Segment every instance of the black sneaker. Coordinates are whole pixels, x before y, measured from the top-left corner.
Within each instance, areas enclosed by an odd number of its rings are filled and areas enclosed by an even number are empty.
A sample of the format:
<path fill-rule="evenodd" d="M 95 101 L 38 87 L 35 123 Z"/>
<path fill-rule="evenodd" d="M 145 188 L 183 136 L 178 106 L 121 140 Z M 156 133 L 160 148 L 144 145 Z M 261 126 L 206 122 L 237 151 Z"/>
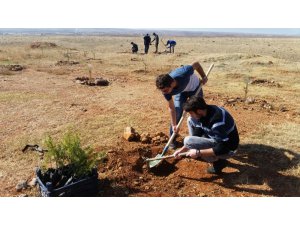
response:
<path fill-rule="evenodd" d="M 227 166 L 228 162 L 226 159 L 220 159 L 212 164 L 214 165 L 210 167 L 207 170 L 208 173 L 211 174 L 221 174 L 223 169 Z"/>

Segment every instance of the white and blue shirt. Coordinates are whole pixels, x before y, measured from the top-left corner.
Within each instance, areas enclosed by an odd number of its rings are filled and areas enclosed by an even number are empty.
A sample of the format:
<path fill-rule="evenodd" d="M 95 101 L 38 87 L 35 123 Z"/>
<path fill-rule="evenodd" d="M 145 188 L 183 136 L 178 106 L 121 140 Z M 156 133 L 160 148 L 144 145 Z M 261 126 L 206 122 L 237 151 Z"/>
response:
<path fill-rule="evenodd" d="M 168 101 L 172 99 L 172 96 L 183 92 L 187 92 L 196 90 L 196 88 L 198 88 L 200 84 L 200 81 L 197 75 L 195 73 L 194 75 L 194 70 L 192 66 L 190 65 L 184 65 L 186 66 L 182 66 L 170 72 L 169 75 L 177 82 L 177 86 L 174 88 L 170 94 L 164 94 L 165 99 Z"/>

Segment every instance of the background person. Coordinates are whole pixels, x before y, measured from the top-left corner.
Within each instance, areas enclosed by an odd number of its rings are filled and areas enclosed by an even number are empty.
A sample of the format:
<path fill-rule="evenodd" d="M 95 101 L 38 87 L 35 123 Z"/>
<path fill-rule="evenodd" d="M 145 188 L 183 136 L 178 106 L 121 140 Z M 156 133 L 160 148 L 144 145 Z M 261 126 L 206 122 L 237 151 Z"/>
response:
<path fill-rule="evenodd" d="M 176 45 L 176 41 L 174 40 L 168 40 L 165 46 L 170 49 L 170 53 L 174 53 L 174 49 Z"/>
<path fill-rule="evenodd" d="M 153 41 L 151 42 L 152 44 L 155 40 L 155 47 L 156 49 L 154 53 L 158 53 L 159 38 L 159 36 L 155 33 L 153 33 L 154 37 Z"/>
<path fill-rule="evenodd" d="M 144 43 L 145 49 L 144 47 L 145 51 L 145 54 L 148 54 L 149 47 L 151 43 L 151 38 L 148 33 L 147 35 L 146 33 L 146 36 L 144 36 Z"/>
<path fill-rule="evenodd" d="M 132 49 L 132 53 L 137 53 L 138 51 L 138 45 L 136 43 L 132 42 L 131 41 Z"/>

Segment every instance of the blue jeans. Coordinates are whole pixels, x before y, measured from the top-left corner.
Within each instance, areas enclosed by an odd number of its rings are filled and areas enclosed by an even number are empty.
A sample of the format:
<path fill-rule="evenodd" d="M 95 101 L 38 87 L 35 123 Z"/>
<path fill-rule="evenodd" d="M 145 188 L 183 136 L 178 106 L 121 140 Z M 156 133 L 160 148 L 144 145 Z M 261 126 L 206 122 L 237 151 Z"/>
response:
<path fill-rule="evenodd" d="M 174 102 L 176 114 L 176 123 L 177 125 L 183 113 L 183 106 L 185 102 L 186 102 L 188 98 L 195 95 L 199 87 L 194 90 L 195 91 L 187 92 L 183 92 L 178 94 L 174 96 Z M 202 87 L 198 95 L 197 96 L 203 97 L 203 92 Z M 172 125 L 170 127 L 170 137 L 173 134 Z"/>

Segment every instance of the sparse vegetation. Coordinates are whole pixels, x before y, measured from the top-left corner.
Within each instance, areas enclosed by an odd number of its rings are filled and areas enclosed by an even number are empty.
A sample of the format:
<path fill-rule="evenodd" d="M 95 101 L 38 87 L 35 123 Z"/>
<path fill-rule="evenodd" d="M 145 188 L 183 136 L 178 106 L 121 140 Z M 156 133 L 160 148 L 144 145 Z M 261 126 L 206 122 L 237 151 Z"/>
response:
<path fill-rule="evenodd" d="M 93 68 L 91 64 L 88 64 L 89 80 L 90 79 L 91 81 L 92 75 L 92 70 Z"/>
<path fill-rule="evenodd" d="M 247 98 L 249 83 L 250 85 L 250 80 L 249 76 L 245 76 L 244 79 L 245 86 L 244 89 L 244 102 L 246 102 Z"/>
<path fill-rule="evenodd" d="M 176 54 L 153 54 L 151 47 L 148 55 L 130 53 L 130 46 L 125 45 L 120 49 L 121 43 L 128 43 L 128 37 L 88 36 L 60 36 L 3 36 L 0 42 L 0 65 L 24 65 L 27 69 L 8 75 L 0 72 L 0 119 L 1 123 L 0 148 L 0 182 L 1 196 L 15 196 L 14 188 L 16 180 L 22 180 L 34 175 L 33 169 L 41 163 L 35 153 L 28 151 L 25 155 L 20 153 L 20 149 L 26 144 L 41 143 L 46 132 L 53 138 L 52 142 L 56 147 L 60 142 L 54 141 L 59 139 L 70 125 L 78 130 L 81 142 L 100 150 L 109 151 L 108 164 L 100 164 L 99 176 L 112 182 L 117 194 L 126 189 L 137 191 L 133 195 L 157 195 L 163 187 L 167 189 L 166 194 L 182 196 L 198 196 L 200 190 L 209 196 L 294 196 L 299 193 L 299 161 L 296 160 L 300 152 L 299 144 L 300 104 L 300 79 L 299 72 L 300 51 L 299 38 L 261 38 L 219 37 L 214 39 L 202 37 L 177 37 Z M 166 103 L 154 84 L 155 77 L 159 74 L 166 73 L 178 66 L 188 64 L 198 59 L 205 71 L 213 61 L 215 66 L 204 89 L 204 95 L 208 103 L 223 106 L 228 109 L 235 119 L 240 132 L 241 146 L 239 155 L 231 161 L 231 166 L 225 177 L 211 182 L 198 182 L 206 175 L 202 174 L 203 162 L 192 163 L 182 160 L 176 164 L 177 170 L 161 179 L 154 175 L 141 170 L 134 170 L 138 154 L 135 150 L 141 148 L 141 143 L 125 143 L 120 140 L 124 127 L 131 126 L 142 133 L 168 132 L 169 124 L 169 115 L 166 109 Z M 101 76 L 108 80 L 110 85 L 103 87 L 88 87 L 73 83 L 76 77 L 89 76 Z M 42 56 L 41 49 L 30 48 L 30 43 L 35 41 L 56 43 L 58 47 L 53 48 L 45 47 Z M 280 88 L 270 83 L 247 85 L 244 76 L 255 79 L 264 80 L 280 84 Z M 56 66 L 56 62 L 65 59 L 66 48 L 73 56 Z M 253 104 L 243 104 L 243 99 L 251 96 L 255 100 Z M 142 39 L 138 37 L 129 37 L 133 41 L 142 47 Z M 185 136 L 188 130 L 184 124 L 180 133 Z M 96 61 L 92 57 L 92 49 L 97 49 Z M 92 63 L 93 67 L 90 74 L 87 64 Z M 267 43 L 272 43 L 272 48 L 263 48 Z M 289 51 L 285 46 L 291 46 L 294 51 Z M 161 44 L 158 51 L 163 52 L 164 48 Z M 230 104 L 226 104 L 228 99 L 235 100 Z M 70 64 L 76 59 L 79 64 Z M 157 147 L 161 152 L 162 146 Z M 183 180 L 182 175 L 188 178 Z"/>
<path fill-rule="evenodd" d="M 68 48 L 64 54 L 64 57 L 66 57 L 68 62 L 70 61 L 71 54 L 69 49 Z"/>

